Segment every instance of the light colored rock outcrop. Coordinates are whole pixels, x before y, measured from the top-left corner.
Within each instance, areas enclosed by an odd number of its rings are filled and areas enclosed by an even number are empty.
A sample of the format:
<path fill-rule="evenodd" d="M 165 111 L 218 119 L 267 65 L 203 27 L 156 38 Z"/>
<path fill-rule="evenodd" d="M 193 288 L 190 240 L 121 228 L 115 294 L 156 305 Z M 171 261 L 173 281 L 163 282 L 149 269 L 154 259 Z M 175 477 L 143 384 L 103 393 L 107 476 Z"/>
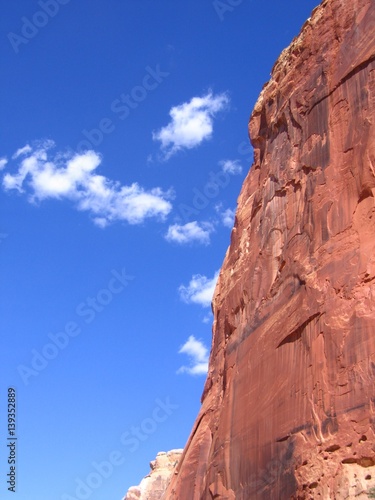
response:
<path fill-rule="evenodd" d="M 201 409 L 179 465 L 163 498 L 167 500 L 195 500 L 218 499 L 241 500 L 298 499 L 365 499 L 370 488 L 375 486 L 375 74 L 375 0 L 325 0 L 314 12 L 290 47 L 284 50 L 274 67 L 271 80 L 262 91 L 251 117 L 249 129 L 256 158 L 241 191 L 231 242 L 218 281 L 213 301 L 214 317 L 212 349 Z"/>
<path fill-rule="evenodd" d="M 171 477 L 179 460 L 181 457 L 183 451 L 181 448 L 167 452 L 159 452 L 155 460 L 150 463 L 151 472 L 141 481 L 140 486 L 134 486 L 129 489 L 123 500 L 160 500 L 168 485 Z"/>

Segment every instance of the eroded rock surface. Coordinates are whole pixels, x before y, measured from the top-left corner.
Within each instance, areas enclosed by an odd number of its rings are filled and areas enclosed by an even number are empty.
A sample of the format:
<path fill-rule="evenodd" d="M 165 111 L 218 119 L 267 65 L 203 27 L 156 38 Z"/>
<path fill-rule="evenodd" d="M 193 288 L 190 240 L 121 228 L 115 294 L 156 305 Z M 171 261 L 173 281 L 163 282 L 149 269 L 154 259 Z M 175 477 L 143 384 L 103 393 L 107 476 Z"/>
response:
<path fill-rule="evenodd" d="M 167 488 L 168 484 L 177 464 L 181 457 L 183 450 L 178 449 L 167 452 L 159 452 L 155 460 L 150 463 L 151 472 L 141 481 L 140 486 L 135 486 L 130 488 L 123 500 L 160 500 Z"/>
<path fill-rule="evenodd" d="M 305 499 L 367 499 L 366 491 L 375 486 L 375 202 L 375 0 L 326 0 L 315 10 L 300 34 L 282 54 L 273 69 L 271 80 L 262 91 L 251 117 L 249 130 L 256 157 L 239 196 L 235 225 L 213 299 L 214 318 L 213 339 L 208 376 L 202 398 L 202 407 L 177 470 L 163 499 L 187 500 L 226 499 L 234 500 Z"/>

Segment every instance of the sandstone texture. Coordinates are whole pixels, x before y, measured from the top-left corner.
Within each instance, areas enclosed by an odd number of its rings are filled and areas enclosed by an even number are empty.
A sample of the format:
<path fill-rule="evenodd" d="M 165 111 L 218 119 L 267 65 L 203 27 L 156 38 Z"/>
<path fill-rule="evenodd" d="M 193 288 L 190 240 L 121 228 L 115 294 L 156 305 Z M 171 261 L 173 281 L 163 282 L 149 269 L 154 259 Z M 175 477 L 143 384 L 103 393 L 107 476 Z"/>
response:
<path fill-rule="evenodd" d="M 202 397 L 202 406 L 177 469 L 163 498 L 169 500 L 368 499 L 367 492 L 375 486 L 375 68 L 375 0 L 327 0 L 315 9 L 299 35 L 281 55 L 273 69 L 271 79 L 263 89 L 250 119 L 249 130 L 255 152 L 254 161 L 240 194 L 231 243 L 224 260 L 213 300 L 214 319 L 212 348 L 208 376 Z"/>
<path fill-rule="evenodd" d="M 179 460 L 180 460 L 183 450 L 178 449 L 167 452 L 159 452 L 155 460 L 150 463 L 151 472 L 141 481 L 139 486 L 131 487 L 128 491 L 123 500 L 160 500 L 167 487 L 171 477 Z"/>

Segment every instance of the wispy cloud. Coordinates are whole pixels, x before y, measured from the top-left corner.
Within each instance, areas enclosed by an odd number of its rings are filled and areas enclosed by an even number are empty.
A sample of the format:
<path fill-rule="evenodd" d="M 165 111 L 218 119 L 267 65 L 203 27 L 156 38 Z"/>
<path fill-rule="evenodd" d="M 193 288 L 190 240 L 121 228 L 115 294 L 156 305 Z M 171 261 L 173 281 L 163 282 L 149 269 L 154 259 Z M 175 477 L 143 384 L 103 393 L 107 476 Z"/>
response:
<path fill-rule="evenodd" d="M 5 157 L 1 157 L 3 158 L 0 158 L 0 170 L 3 170 L 7 164 L 8 162 L 8 161 Z"/>
<path fill-rule="evenodd" d="M 58 153 L 51 157 L 50 150 L 55 144 L 51 141 L 39 144 L 34 148 L 28 145 L 16 152 L 13 158 L 23 157 L 15 174 L 7 173 L 3 179 L 3 188 L 8 191 L 13 190 L 26 194 L 30 202 L 35 202 L 47 199 L 67 199 L 74 202 L 78 210 L 88 211 L 93 218 L 94 223 L 100 227 L 104 227 L 115 221 L 125 221 L 131 224 L 138 224 L 143 222 L 146 218 L 153 217 L 164 219 L 172 209 L 170 201 L 171 193 L 162 191 L 158 186 L 150 190 L 146 190 L 136 183 L 126 186 L 95 173 L 101 162 L 101 155 L 91 150 L 81 154 Z"/>
<path fill-rule="evenodd" d="M 161 149 L 166 160 L 181 149 L 191 149 L 198 146 L 201 142 L 210 138 L 213 132 L 213 119 L 218 112 L 226 108 L 229 103 L 229 97 L 224 93 L 214 95 L 211 91 L 201 97 L 194 97 L 189 101 L 177 106 L 172 107 L 169 113 L 171 120 L 168 125 L 153 133 L 153 139 L 161 142 Z"/>
<path fill-rule="evenodd" d="M 233 229 L 235 215 L 235 211 L 229 208 L 225 210 L 221 213 L 221 216 L 223 225 L 231 229 L 232 227 Z"/>
<path fill-rule="evenodd" d="M 222 161 L 218 163 L 221 165 L 223 172 L 228 173 L 232 175 L 238 175 L 242 173 L 242 167 L 239 160 L 222 160 Z"/>
<path fill-rule="evenodd" d="M 184 345 L 178 350 L 179 354 L 186 354 L 189 358 L 189 366 L 184 366 L 180 367 L 177 373 L 186 373 L 190 375 L 205 375 L 208 369 L 209 351 L 201 341 L 196 339 L 194 336 L 190 336 Z"/>
<path fill-rule="evenodd" d="M 211 311 L 205 315 L 202 320 L 202 322 L 206 324 L 211 323 L 212 323 L 213 319 L 213 316 Z"/>
<path fill-rule="evenodd" d="M 210 279 L 203 275 L 194 275 L 187 286 L 181 284 L 178 290 L 179 290 L 180 297 L 184 302 L 188 303 L 192 303 L 199 304 L 204 307 L 210 307 L 219 272 L 218 270 L 214 276 L 214 277 Z"/>
<path fill-rule="evenodd" d="M 232 229 L 234 225 L 235 214 L 235 210 L 230 208 L 226 209 L 223 209 L 223 203 L 219 203 L 214 206 L 216 212 L 220 218 L 222 224 L 230 229 Z"/>
<path fill-rule="evenodd" d="M 12 159 L 16 159 L 21 156 L 32 152 L 32 149 L 30 145 L 28 144 L 21 148 L 20 148 L 13 154 Z M 47 144 L 51 144 L 48 140 L 48 142 L 46 141 L 45 145 Z"/>
<path fill-rule="evenodd" d="M 208 245 L 210 242 L 210 236 L 214 229 L 214 225 L 208 222 L 201 222 L 193 221 L 182 225 L 176 224 L 170 225 L 167 232 L 165 236 L 166 240 L 170 242 L 175 242 L 179 244 L 187 244 L 196 242 L 201 244 Z"/>

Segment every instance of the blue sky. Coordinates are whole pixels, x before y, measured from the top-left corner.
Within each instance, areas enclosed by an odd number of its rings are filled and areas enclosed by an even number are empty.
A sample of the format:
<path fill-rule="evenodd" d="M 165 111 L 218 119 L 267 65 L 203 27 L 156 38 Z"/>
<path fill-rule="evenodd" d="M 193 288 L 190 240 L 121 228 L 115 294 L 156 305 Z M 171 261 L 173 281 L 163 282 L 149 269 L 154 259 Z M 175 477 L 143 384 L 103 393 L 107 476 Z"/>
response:
<path fill-rule="evenodd" d="M 6 485 L 8 464 L 6 400 L 9 386 L 17 389 L 17 500 L 120 499 L 131 485 L 139 483 L 158 451 L 184 447 L 197 413 L 206 373 L 211 334 L 210 298 L 229 240 L 237 197 L 253 157 L 247 134 L 248 117 L 278 55 L 298 32 L 318 1 L 178 1 L 20 0 L 4 4 L 0 21 L 1 82 L 0 135 L 1 369 L 1 498 L 13 498 Z"/>

